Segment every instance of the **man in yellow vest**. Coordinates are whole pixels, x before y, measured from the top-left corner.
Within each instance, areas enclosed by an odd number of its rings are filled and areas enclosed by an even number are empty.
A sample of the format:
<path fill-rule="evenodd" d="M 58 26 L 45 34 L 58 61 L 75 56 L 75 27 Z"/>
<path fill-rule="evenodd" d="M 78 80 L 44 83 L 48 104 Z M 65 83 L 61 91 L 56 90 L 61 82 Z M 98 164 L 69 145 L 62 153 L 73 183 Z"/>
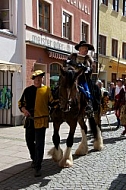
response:
<path fill-rule="evenodd" d="M 34 167 L 35 171 L 35 177 L 41 176 L 41 166 L 43 158 L 44 153 L 45 137 L 46 128 L 48 127 L 49 119 L 49 106 L 52 106 L 54 102 L 51 92 L 50 88 L 49 87 L 44 85 L 44 78 L 45 72 L 41 70 L 37 70 L 32 74 L 31 79 L 35 82 L 30 86 L 25 88 L 23 93 L 18 103 L 18 106 L 21 112 L 23 112 L 23 113 L 26 118 L 25 126 L 26 131 L 25 135 L 27 146 L 29 150 L 30 156 L 32 160 L 32 167 Z"/>

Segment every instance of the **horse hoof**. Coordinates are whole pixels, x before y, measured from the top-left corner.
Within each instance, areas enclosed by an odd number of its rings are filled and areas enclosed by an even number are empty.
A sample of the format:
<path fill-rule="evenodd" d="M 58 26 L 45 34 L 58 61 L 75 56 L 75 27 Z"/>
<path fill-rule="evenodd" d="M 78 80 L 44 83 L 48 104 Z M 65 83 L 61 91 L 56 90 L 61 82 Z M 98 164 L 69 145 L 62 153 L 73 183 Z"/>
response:
<path fill-rule="evenodd" d="M 63 152 L 61 148 L 59 146 L 58 151 L 54 146 L 49 152 L 48 150 L 48 155 L 51 156 L 54 161 L 57 162 L 61 160 L 63 156 Z"/>
<path fill-rule="evenodd" d="M 76 150 L 75 153 L 75 155 L 79 156 L 83 156 L 88 154 L 88 149 L 84 151 L 82 151 Z"/>
<path fill-rule="evenodd" d="M 104 148 L 103 143 L 101 141 L 100 143 L 97 141 L 95 141 L 93 145 L 95 150 L 100 151 Z"/>
<path fill-rule="evenodd" d="M 73 161 L 68 159 L 64 160 L 63 158 L 59 163 L 59 167 L 64 168 L 69 168 L 73 166 Z"/>

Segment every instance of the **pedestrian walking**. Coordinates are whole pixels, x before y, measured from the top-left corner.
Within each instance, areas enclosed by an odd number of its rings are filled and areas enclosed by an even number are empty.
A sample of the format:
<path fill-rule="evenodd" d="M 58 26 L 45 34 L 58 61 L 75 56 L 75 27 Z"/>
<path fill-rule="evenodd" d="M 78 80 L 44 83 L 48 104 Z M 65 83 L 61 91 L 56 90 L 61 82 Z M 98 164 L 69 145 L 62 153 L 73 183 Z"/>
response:
<path fill-rule="evenodd" d="M 114 82 L 111 82 L 109 88 L 108 87 L 109 96 L 109 100 L 112 101 L 114 100 L 115 88 Z"/>
<path fill-rule="evenodd" d="M 121 136 L 124 136 L 126 133 L 126 82 L 124 85 L 124 88 L 121 89 L 118 95 L 118 101 L 116 105 L 116 110 L 118 110 L 118 114 L 120 119 L 120 124 L 124 126 L 124 130 L 121 134 Z"/>
<path fill-rule="evenodd" d="M 114 100 L 115 90 L 115 86 L 114 82 L 110 82 L 110 84 L 108 88 L 109 96 L 109 106 L 112 112 L 113 109 L 114 111 Z"/>
<path fill-rule="evenodd" d="M 116 129 L 119 129 L 120 125 L 120 114 L 119 109 L 116 108 L 118 108 L 117 104 L 118 106 L 119 94 L 121 89 L 124 88 L 124 84 L 123 86 L 124 80 L 120 78 L 116 80 L 117 83 L 115 89 L 115 106 L 114 104 L 116 119 L 117 117 L 117 125 Z"/>
<path fill-rule="evenodd" d="M 48 127 L 49 117 L 49 106 L 52 106 L 54 102 L 51 92 L 50 87 L 44 85 L 44 78 L 45 72 L 41 70 L 37 70 L 32 74 L 31 78 L 34 82 L 32 83 L 34 84 L 30 86 L 25 88 L 21 97 L 18 103 L 18 106 L 20 110 L 24 115 L 26 118 L 24 128 L 25 126 L 25 136 L 26 142 L 30 155 L 32 162 L 31 166 L 35 168 L 35 174 L 34 172 L 35 177 L 41 176 L 41 166 L 43 159 L 45 142 L 45 138 L 46 128 Z"/>

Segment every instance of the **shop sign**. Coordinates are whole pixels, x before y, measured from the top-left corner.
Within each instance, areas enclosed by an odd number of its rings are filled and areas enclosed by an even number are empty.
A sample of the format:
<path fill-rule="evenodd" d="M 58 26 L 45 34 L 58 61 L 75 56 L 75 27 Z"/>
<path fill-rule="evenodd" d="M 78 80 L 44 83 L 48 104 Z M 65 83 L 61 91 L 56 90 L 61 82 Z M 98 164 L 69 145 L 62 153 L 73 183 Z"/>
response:
<path fill-rule="evenodd" d="M 53 38 L 48 37 L 44 35 L 40 35 L 33 32 L 27 31 L 26 34 L 26 41 L 29 41 L 35 44 L 44 46 L 52 48 L 63 51 L 72 52 L 76 52 L 76 51 L 73 45 L 63 42 Z"/>
<path fill-rule="evenodd" d="M 74 6 L 78 8 L 80 10 L 89 15 L 90 15 L 90 13 L 89 6 L 85 5 L 83 2 L 85 0 L 66 0 L 67 2 L 68 3 L 69 3 Z"/>

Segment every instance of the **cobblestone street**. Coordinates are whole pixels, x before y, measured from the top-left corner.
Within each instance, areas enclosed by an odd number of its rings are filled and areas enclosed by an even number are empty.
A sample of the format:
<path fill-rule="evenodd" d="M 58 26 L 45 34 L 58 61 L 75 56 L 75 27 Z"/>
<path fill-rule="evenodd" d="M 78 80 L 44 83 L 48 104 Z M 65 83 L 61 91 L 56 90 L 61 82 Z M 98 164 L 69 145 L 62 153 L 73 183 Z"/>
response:
<path fill-rule="evenodd" d="M 107 120 L 105 116 L 102 117 L 102 132 L 104 143 L 104 149 L 100 152 L 93 151 L 93 139 L 89 131 L 88 134 L 88 139 L 89 153 L 85 156 L 78 157 L 74 155 L 74 153 L 81 139 L 80 126 L 77 127 L 74 140 L 74 144 L 72 148 L 73 155 L 74 159 L 74 163 L 73 167 L 63 169 L 59 168 L 57 163 L 53 162 L 47 155 L 47 151 L 53 146 L 51 138 L 52 136 L 52 123 L 50 123 L 50 127 L 51 128 L 47 129 L 45 154 L 44 160 L 42 166 L 42 176 L 37 178 L 34 177 L 33 169 L 30 168 L 30 161 L 28 152 L 25 144 L 24 137 L 24 130 L 22 126 L 18 127 L 4 128 L 6 127 L 0 128 L 0 140 L 1 144 L 0 149 L 0 155 L 2 164 L 0 166 L 0 180 L 1 178 L 0 186 L 0 190 L 34 190 L 38 189 L 47 190 L 126 190 L 126 137 L 120 137 L 121 132 L 123 131 L 123 127 L 116 131 L 116 119 L 114 114 L 107 115 L 110 125 L 109 127 Z M 65 124 L 62 124 L 60 133 L 61 135 L 61 147 L 65 150 L 65 144 L 68 131 L 69 127 Z M 13 157 L 14 161 L 10 163 L 5 162 L 5 158 L 9 160 Z M 13 147 L 13 151 L 8 156 L 7 152 L 12 149 Z M 5 146 L 3 151 L 3 144 L 9 145 L 9 150 L 7 146 Z M 2 175 L 7 176 L 2 179 Z M 16 129 L 16 133 L 14 132 Z"/>

